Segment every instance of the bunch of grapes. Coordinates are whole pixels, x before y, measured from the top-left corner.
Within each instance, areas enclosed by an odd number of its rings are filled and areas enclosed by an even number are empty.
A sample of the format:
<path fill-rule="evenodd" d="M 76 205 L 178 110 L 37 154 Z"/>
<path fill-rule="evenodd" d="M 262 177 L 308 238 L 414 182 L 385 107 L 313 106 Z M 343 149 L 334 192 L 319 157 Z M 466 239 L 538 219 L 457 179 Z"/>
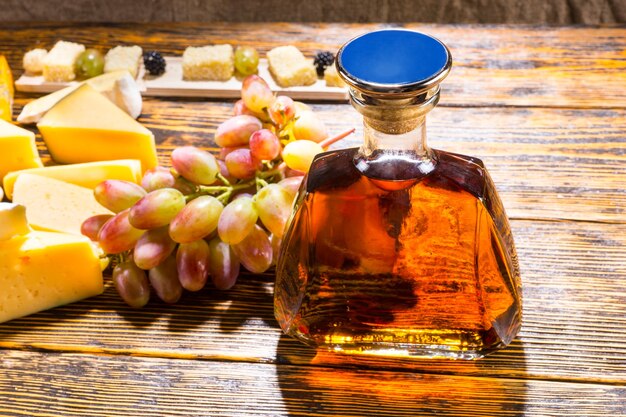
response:
<path fill-rule="evenodd" d="M 145 172 L 140 185 L 120 180 L 106 180 L 94 189 L 95 198 L 102 205 L 116 214 L 93 216 L 82 224 L 82 233 L 98 243 L 107 255 L 114 258 L 113 282 L 120 295 L 132 307 L 143 307 L 149 300 L 152 289 L 165 303 L 176 303 L 184 291 L 200 291 L 210 278 L 216 289 L 225 290 L 231 288 L 236 282 L 241 266 L 253 273 L 263 273 L 275 263 L 282 237 L 285 231 L 295 196 L 314 156 L 336 141 L 350 134 L 353 130 L 328 139 L 325 126 L 308 107 L 285 96 L 276 97 L 262 78 L 252 74 L 243 81 L 242 98 L 234 106 L 234 116 L 220 125 L 215 133 L 215 141 L 221 148 L 218 157 L 195 147 L 187 146 L 175 149 L 171 155 L 171 168 L 157 167 Z"/>

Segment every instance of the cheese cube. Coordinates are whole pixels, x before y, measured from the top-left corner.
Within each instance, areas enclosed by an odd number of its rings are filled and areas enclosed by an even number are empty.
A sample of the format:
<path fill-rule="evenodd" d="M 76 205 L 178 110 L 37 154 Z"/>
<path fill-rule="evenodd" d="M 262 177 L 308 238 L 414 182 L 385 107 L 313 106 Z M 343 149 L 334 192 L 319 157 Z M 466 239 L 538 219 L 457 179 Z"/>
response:
<path fill-rule="evenodd" d="M 334 64 L 325 69 L 324 74 L 324 78 L 327 87 L 346 87 L 346 85 L 339 75 Z"/>
<path fill-rule="evenodd" d="M 0 181 L 8 172 L 22 169 L 40 167 L 43 165 L 38 154 L 35 142 L 35 135 L 31 132 L 0 119 Z"/>
<path fill-rule="evenodd" d="M 103 293 L 103 280 L 99 256 L 93 244 L 86 237 L 58 233 L 40 232 L 31 232 L 27 234 L 0 241 L 0 323 L 37 312 L 97 295 Z"/>
<path fill-rule="evenodd" d="M 234 54 L 232 46 L 228 44 L 220 45 L 198 47 L 187 47 L 183 54 L 183 78 L 186 80 L 204 80 L 227 81 L 234 75 Z"/>
<path fill-rule="evenodd" d="M 121 159 L 140 159 L 143 172 L 157 165 L 157 156 L 153 134 L 130 116 L 89 85 L 84 84 L 60 101 L 42 117 L 37 125 L 43 137 L 52 158 L 58 163 L 74 163 Z"/>
<path fill-rule="evenodd" d="M 87 188 L 93 189 L 100 183 L 109 179 L 123 180 L 136 183 L 140 183 L 142 175 L 141 168 L 141 164 L 139 160 L 129 159 L 127 160 L 101 161 L 77 164 L 51 166 L 40 168 L 34 168 L 11 172 L 6 175 L 3 180 L 3 186 L 8 199 L 12 199 L 14 183 L 19 176 L 23 174 L 30 174 L 43 176 L 56 179 Z"/>
<path fill-rule="evenodd" d="M 270 71 L 278 85 L 282 87 L 298 86 L 302 86 L 314 84 L 317 80 L 317 74 L 312 60 L 306 59 L 302 53 L 294 46 L 280 46 L 269 51 L 267 55 Z"/>
<path fill-rule="evenodd" d="M 136 78 L 140 64 L 142 55 L 142 48 L 136 45 L 134 46 L 117 46 L 109 50 L 105 56 L 105 60 L 104 71 L 105 73 L 123 70 L 125 70 L 129 72 L 133 78 Z"/>
<path fill-rule="evenodd" d="M 78 57 L 85 49 L 84 45 L 70 42 L 58 41 L 43 60 L 43 74 L 45 81 L 52 82 L 68 82 L 74 80 L 76 77 L 74 70 L 75 63 Z"/>
<path fill-rule="evenodd" d="M 20 174 L 15 182 L 13 190 L 13 202 L 25 206 L 27 219 L 30 226 L 37 230 L 61 232 L 80 235 L 80 228 L 83 221 L 92 216 L 100 214 L 113 214 L 102 206 L 96 201 L 91 189 L 38 175 L 26 174 Z"/>
<path fill-rule="evenodd" d="M 28 51 L 23 58 L 23 67 L 26 72 L 30 74 L 38 74 L 42 73 L 44 64 L 44 60 L 48 53 L 46 49 L 37 48 Z"/>

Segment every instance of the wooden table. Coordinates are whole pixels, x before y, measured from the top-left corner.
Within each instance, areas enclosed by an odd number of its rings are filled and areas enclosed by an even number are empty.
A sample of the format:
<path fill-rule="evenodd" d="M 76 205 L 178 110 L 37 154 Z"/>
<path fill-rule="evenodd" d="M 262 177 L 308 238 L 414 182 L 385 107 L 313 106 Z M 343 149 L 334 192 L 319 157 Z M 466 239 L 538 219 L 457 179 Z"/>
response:
<path fill-rule="evenodd" d="M 243 275 L 228 293 L 207 289 L 171 306 L 155 301 L 137 311 L 123 304 L 107 278 L 107 289 L 102 296 L 0 325 L 0 416 L 146 416 L 150 415 L 279 416 L 620 416 L 626 414 L 626 28 L 515 28 L 507 26 L 445 26 L 409 25 L 437 36 L 449 45 L 456 63 L 443 88 L 441 104 L 429 117 L 429 141 L 432 146 L 482 158 L 492 173 L 511 220 L 520 260 L 524 295 L 524 321 L 521 333 L 509 348 L 480 361 L 462 362 L 350 358 L 314 351 L 281 334 L 272 314 L 273 274 Z M 89 25 L 15 24 L 0 28 L 0 54 L 6 54 L 17 76 L 24 51 L 62 39 L 108 48 L 124 42 L 179 55 L 186 46 L 225 42 L 254 45 L 261 51 L 291 42 L 309 54 L 321 49 L 335 48 L 357 34 L 381 27 L 377 25 L 215 24 Z M 232 102 L 191 99 L 147 99 L 140 121 L 155 133 L 163 164 L 174 146 L 192 144 L 216 151 L 212 138 L 216 126 L 231 114 Z M 334 133 L 355 125 L 358 134 L 342 145 L 356 145 L 361 131 L 360 116 L 346 103 L 315 103 L 314 107 Z M 33 96 L 17 95 L 15 115 Z"/>

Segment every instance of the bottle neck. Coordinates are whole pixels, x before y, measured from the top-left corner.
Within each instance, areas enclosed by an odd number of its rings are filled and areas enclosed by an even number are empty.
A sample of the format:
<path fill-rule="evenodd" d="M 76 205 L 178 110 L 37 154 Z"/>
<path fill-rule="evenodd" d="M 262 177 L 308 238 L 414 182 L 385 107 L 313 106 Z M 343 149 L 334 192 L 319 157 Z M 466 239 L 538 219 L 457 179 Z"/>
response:
<path fill-rule="evenodd" d="M 415 127 L 411 130 L 403 133 L 395 134 L 382 132 L 374 127 L 378 122 L 364 117 L 364 142 L 360 150 L 361 154 L 366 157 L 371 157 L 376 151 L 388 153 L 394 153 L 398 154 L 405 153 L 410 153 L 419 158 L 431 158 L 431 152 L 427 145 L 425 117 L 423 116 L 413 121 Z"/>

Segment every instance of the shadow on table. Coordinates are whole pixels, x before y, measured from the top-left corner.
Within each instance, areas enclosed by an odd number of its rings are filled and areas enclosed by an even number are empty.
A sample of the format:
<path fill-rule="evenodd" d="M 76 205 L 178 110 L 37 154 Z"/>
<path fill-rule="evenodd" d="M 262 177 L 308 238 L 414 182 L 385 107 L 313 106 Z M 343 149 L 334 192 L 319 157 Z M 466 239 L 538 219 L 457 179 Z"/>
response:
<path fill-rule="evenodd" d="M 523 379 L 508 379 L 514 374 L 519 375 L 525 373 L 525 357 L 522 343 L 517 339 L 506 349 L 481 360 L 472 361 L 420 360 L 383 359 L 374 357 L 362 358 L 315 351 L 286 336 L 281 336 L 277 352 L 277 377 L 286 409 L 290 416 L 428 416 L 432 415 L 459 416 L 524 416 L 527 386 Z"/>

